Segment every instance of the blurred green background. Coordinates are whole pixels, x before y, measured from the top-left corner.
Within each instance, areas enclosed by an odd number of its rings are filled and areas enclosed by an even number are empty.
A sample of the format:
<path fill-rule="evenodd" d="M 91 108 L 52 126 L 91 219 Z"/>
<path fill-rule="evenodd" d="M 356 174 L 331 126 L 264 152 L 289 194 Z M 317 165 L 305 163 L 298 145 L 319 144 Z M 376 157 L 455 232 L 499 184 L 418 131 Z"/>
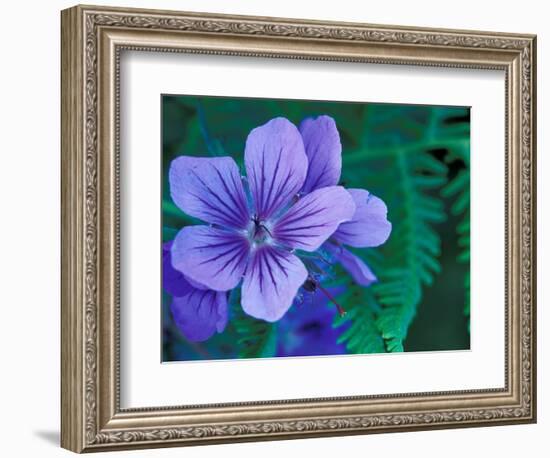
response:
<path fill-rule="evenodd" d="M 336 279 L 330 287 L 337 288 L 339 301 L 348 312 L 343 318 L 333 313 L 318 320 L 315 337 L 304 333 L 299 308 L 284 322 L 273 325 L 246 317 L 238 306 L 239 299 L 233 293 L 230 322 L 225 332 L 199 344 L 186 341 L 172 323 L 169 310 L 170 297 L 163 293 L 163 361 L 270 356 L 293 356 L 283 340 L 302 342 L 302 346 L 323 344 L 326 340 L 334 340 L 334 347 L 324 350 L 326 354 L 345 353 L 371 353 L 391 351 L 424 351 L 468 349 L 470 345 L 469 326 L 469 304 L 470 112 L 468 107 L 458 107 L 190 96 L 162 95 L 162 162 L 163 168 L 162 233 L 163 241 L 171 240 L 184 225 L 202 223 L 181 212 L 171 201 L 167 173 L 171 160 L 180 155 L 205 156 L 232 156 L 242 168 L 245 141 L 250 130 L 277 116 L 284 116 L 297 125 L 306 117 L 327 114 L 335 119 L 341 137 L 343 158 L 341 184 L 349 188 L 364 188 L 383 199 L 388 207 L 388 218 L 394 226 L 388 243 L 379 248 L 352 250 L 369 264 L 380 281 L 369 288 L 357 287 L 343 271 L 336 271 Z M 320 330 L 327 322 L 330 329 Z"/>

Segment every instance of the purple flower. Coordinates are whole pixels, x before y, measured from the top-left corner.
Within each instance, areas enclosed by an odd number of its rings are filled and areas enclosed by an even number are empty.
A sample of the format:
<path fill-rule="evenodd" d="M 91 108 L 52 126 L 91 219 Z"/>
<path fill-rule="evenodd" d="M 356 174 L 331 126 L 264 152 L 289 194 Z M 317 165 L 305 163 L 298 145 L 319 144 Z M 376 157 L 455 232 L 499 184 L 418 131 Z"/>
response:
<path fill-rule="evenodd" d="M 382 200 L 363 189 L 348 189 L 355 203 L 356 209 L 352 219 L 341 224 L 323 248 L 335 257 L 359 285 L 367 286 L 378 280 L 370 268 L 357 256 L 342 246 L 345 245 L 361 248 L 378 246 L 384 243 L 390 235 L 392 226 L 387 219 L 387 208 Z M 341 147 L 340 138 L 334 119 L 328 116 L 320 116 L 316 118 L 307 118 L 300 124 L 299 129 L 304 141 L 305 151 L 309 161 L 309 167 L 302 193 L 306 194 L 327 186 L 334 186 L 340 181 L 341 167 Z"/>
<path fill-rule="evenodd" d="M 174 269 L 172 265 L 170 250 L 172 242 L 168 242 L 163 245 L 163 271 L 162 280 L 165 291 L 172 295 L 171 310 L 174 322 L 183 335 L 190 341 L 203 341 L 208 339 L 216 332 L 222 332 L 225 328 L 228 316 L 227 309 L 227 293 L 213 291 L 187 278 L 180 272 Z"/>
<path fill-rule="evenodd" d="M 331 326 L 338 311 L 329 303 L 329 298 L 318 289 L 309 296 L 307 301 L 293 306 L 277 324 L 277 331 L 279 336 L 277 348 L 277 356 L 301 356 L 346 354 L 346 348 L 344 344 L 338 343 L 338 337 L 348 327 L 349 322 L 338 329 Z M 343 287 L 330 288 L 330 294 L 336 296 L 344 291 Z"/>
<path fill-rule="evenodd" d="M 245 145 L 245 166 L 247 174 L 247 190 L 243 185 L 236 163 L 230 157 L 212 158 L 178 157 L 171 164 L 169 174 L 171 196 L 176 205 L 186 213 L 210 224 L 185 227 L 177 235 L 171 248 L 171 263 L 187 280 L 210 290 L 206 295 L 233 289 L 242 281 L 241 305 L 248 315 L 271 322 L 279 320 L 290 307 L 299 288 L 308 277 L 308 271 L 294 250 L 314 252 L 327 240 L 342 223 L 351 219 L 356 209 L 352 195 L 333 181 L 328 164 L 326 171 L 317 172 L 318 165 L 310 163 L 309 172 L 307 150 L 303 147 L 308 138 L 302 136 L 296 127 L 285 118 L 276 118 L 250 132 Z M 323 152 L 326 147 L 318 141 L 316 151 Z M 308 192 L 302 198 L 297 197 L 300 191 Z M 224 308 L 212 305 L 212 310 Z M 309 144 L 315 144 L 312 136 Z"/>

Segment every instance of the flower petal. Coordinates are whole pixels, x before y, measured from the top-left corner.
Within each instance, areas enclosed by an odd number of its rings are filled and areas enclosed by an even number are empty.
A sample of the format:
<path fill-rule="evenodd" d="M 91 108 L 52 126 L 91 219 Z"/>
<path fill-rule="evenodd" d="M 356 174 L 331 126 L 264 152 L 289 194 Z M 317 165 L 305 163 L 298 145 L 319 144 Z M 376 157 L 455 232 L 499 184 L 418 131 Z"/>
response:
<path fill-rule="evenodd" d="M 362 189 L 348 189 L 356 205 L 356 211 L 351 220 L 340 225 L 338 229 L 333 236 L 337 241 L 356 247 L 374 247 L 383 244 L 388 238 L 391 232 L 392 227 L 391 223 L 387 220 L 387 208 L 384 202 L 379 198 Z"/>
<path fill-rule="evenodd" d="M 308 273 L 302 262 L 294 255 L 273 246 L 263 245 L 253 253 L 246 271 L 242 288 L 242 306 L 244 311 L 253 317 L 271 322 L 279 320 L 291 306 L 299 288 L 307 278 Z"/>
<path fill-rule="evenodd" d="M 365 262 L 357 256 L 344 248 L 341 248 L 341 250 L 337 257 L 342 266 L 347 270 L 357 284 L 366 287 L 379 280 L 377 278 Z"/>
<path fill-rule="evenodd" d="M 229 317 L 228 312 L 227 293 L 223 292 L 217 292 L 218 310 L 218 314 L 216 322 L 216 329 L 218 333 L 223 332 L 228 322 Z"/>
<path fill-rule="evenodd" d="M 208 158 L 201 158 L 185 156 L 180 156 L 172 161 L 169 172 L 170 191 L 172 199 L 181 210 L 190 215 L 209 223 L 216 224 L 232 228 L 244 228 L 248 224 L 249 218 L 245 195 L 238 168 L 233 159 L 228 157 Z"/>
<path fill-rule="evenodd" d="M 249 251 L 249 242 L 242 234 L 205 226 L 189 226 L 182 229 L 177 235 L 171 249 L 173 267 L 181 272 L 188 278 L 210 289 L 218 291 L 226 291 L 235 287 L 239 282 L 245 270 Z"/>
<path fill-rule="evenodd" d="M 171 305 L 172 316 L 177 327 L 188 340 L 196 342 L 205 341 L 217 332 L 222 332 L 227 322 L 227 293 L 191 288 L 185 295 L 173 298 Z"/>
<path fill-rule="evenodd" d="M 355 212 L 355 205 L 351 196 L 343 187 L 332 186 L 318 189 L 306 195 L 290 208 L 286 213 L 275 225 L 273 229 L 273 237 L 280 243 L 292 248 L 302 249 L 308 251 L 315 251 L 331 236 L 341 223 L 352 218 Z"/>
<path fill-rule="evenodd" d="M 328 242 L 323 245 L 323 249 L 330 254 L 335 262 L 339 262 L 348 272 L 356 283 L 362 286 L 368 286 L 378 281 L 377 277 L 363 260 L 342 246 L 338 246 L 332 243 Z"/>
<path fill-rule="evenodd" d="M 346 354 L 346 345 L 338 342 L 339 336 L 350 327 L 351 321 L 344 323 L 339 328 L 334 328 L 332 324 L 337 313 L 337 308 L 332 304 L 324 293 L 317 289 L 315 293 L 305 292 L 302 301 L 293 306 L 277 324 L 278 337 L 277 342 L 277 356 L 309 356 Z M 332 296 L 336 297 L 345 291 L 345 286 L 327 288 Z"/>
<path fill-rule="evenodd" d="M 291 122 L 284 118 L 274 118 L 265 124 L 252 130 L 247 138 L 245 150 L 245 162 L 249 184 L 255 207 L 256 215 L 264 221 L 288 204 L 293 196 L 295 196 L 302 187 L 306 176 L 308 163 L 303 144 L 302 138 L 298 130 Z"/>
<path fill-rule="evenodd" d="M 315 118 L 305 118 L 299 126 L 299 130 L 302 136 L 308 161 L 308 173 L 302 191 L 304 193 L 308 193 L 316 189 L 324 187 L 337 185 L 340 179 L 342 162 L 341 155 L 342 150 L 339 133 L 333 118 L 325 115 Z"/>
<path fill-rule="evenodd" d="M 192 287 L 181 272 L 173 268 L 171 260 L 171 251 L 172 241 L 163 244 L 162 249 L 163 249 L 162 270 L 162 281 L 163 289 L 169 294 L 173 296 L 184 296 Z"/>

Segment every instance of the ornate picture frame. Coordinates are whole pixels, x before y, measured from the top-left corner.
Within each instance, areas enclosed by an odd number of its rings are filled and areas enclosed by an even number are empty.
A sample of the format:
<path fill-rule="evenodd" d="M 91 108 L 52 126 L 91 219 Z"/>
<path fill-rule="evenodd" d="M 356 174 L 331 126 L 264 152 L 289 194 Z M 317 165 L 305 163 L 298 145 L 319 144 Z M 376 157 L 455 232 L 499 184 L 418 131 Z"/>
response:
<path fill-rule="evenodd" d="M 536 422 L 536 120 L 536 36 L 528 35 L 373 25 L 86 6 L 76 6 L 62 12 L 62 251 L 61 358 L 62 364 L 61 445 L 72 451 L 83 452 L 259 440 L 268 440 Z M 505 251 L 506 265 L 505 374 L 506 386 L 502 389 L 489 389 L 294 400 L 134 409 L 120 408 L 119 296 L 119 189 L 120 55 L 124 50 L 241 56 L 497 70 L 505 71 L 506 128 Z"/>

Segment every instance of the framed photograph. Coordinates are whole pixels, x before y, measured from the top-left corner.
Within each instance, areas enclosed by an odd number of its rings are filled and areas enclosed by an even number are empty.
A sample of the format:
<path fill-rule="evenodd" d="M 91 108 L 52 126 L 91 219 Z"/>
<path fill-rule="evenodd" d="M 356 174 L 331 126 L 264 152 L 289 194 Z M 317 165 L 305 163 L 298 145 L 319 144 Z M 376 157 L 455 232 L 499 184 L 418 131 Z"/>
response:
<path fill-rule="evenodd" d="M 528 35 L 83 6 L 62 11 L 62 447 L 80 452 L 535 422 L 536 418 L 536 232 L 535 187 L 536 37 Z"/>

